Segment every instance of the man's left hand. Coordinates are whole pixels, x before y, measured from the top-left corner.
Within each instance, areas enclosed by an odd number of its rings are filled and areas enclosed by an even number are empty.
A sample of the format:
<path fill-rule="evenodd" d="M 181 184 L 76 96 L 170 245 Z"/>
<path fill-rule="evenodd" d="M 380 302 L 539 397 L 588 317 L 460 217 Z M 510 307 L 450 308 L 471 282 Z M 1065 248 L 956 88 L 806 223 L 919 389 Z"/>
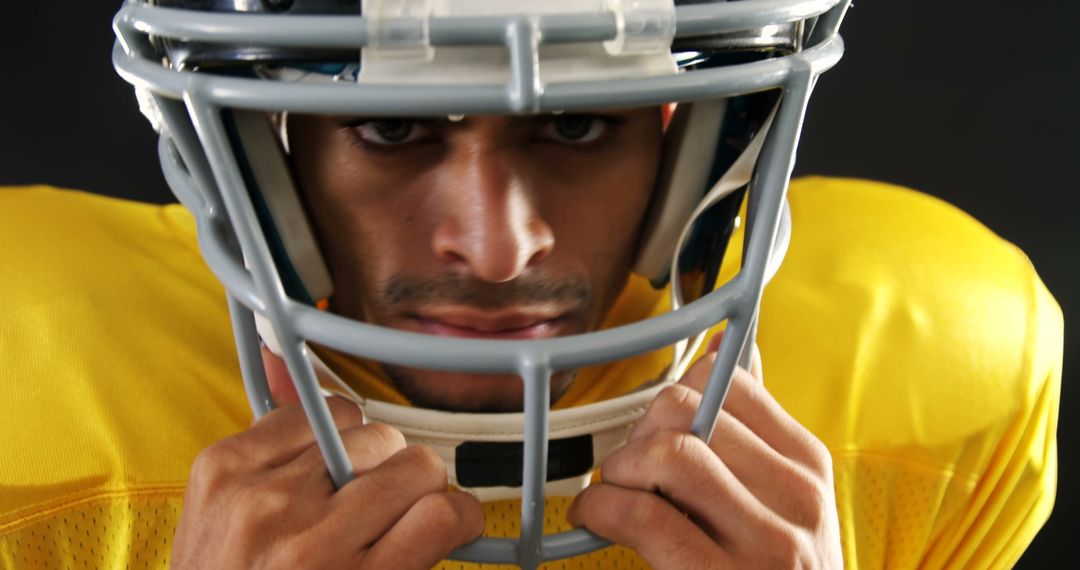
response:
<path fill-rule="evenodd" d="M 627 444 L 610 455 L 602 465 L 602 483 L 593 484 L 577 497 L 568 515 L 570 522 L 637 551 L 656 569 L 775 568 L 839 568 L 843 566 L 829 451 L 816 437 L 790 416 L 762 385 L 760 361 L 756 358 L 751 372 L 737 369 L 710 444 L 690 434 L 689 429 L 716 354 L 712 351 L 700 359 L 678 383 L 662 391 L 633 430 Z"/>

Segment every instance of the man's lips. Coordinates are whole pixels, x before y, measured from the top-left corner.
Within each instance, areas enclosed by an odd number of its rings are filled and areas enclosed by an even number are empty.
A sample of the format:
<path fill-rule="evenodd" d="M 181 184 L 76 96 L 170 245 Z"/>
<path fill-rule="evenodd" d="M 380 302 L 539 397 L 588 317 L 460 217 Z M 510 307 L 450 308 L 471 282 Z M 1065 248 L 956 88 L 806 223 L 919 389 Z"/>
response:
<path fill-rule="evenodd" d="M 556 311 L 536 311 L 532 312 L 510 311 L 490 312 L 465 308 L 459 309 L 428 310 L 412 315 L 411 319 L 421 332 L 443 336 L 489 339 L 537 339 L 558 336 L 565 322 L 564 314 Z"/>

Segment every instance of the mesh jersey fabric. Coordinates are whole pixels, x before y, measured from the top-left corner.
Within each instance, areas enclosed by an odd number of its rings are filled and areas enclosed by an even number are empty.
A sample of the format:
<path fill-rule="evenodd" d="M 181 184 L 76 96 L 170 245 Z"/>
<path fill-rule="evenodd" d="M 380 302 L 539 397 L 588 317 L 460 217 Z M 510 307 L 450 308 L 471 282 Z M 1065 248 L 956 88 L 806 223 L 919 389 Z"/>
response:
<path fill-rule="evenodd" d="M 788 411 L 826 443 L 832 453 L 845 562 L 851 568 L 991 568 L 1011 566 L 1051 512 L 1056 481 L 1056 418 L 1060 384 L 1063 315 L 1022 253 L 961 212 L 930 197 L 880 183 L 809 177 L 792 183 L 791 197 L 794 231 L 788 257 L 763 299 L 759 339 L 767 386 Z M 156 207 L 41 187 L 0 189 L 0 272 L 3 289 L 0 329 L 3 460 L 0 464 L 0 563 L 6 568 L 165 568 L 191 461 L 205 446 L 249 426 L 250 415 L 240 382 L 223 291 L 199 257 L 191 217 L 179 206 Z M 647 567 L 631 550 L 616 547 L 545 566 L 552 569 Z M 517 531 L 518 504 L 506 501 L 484 505 L 489 536 L 513 536 Z M 628 315 L 666 307 L 664 296 L 633 288 L 619 302 Z M 626 389 L 629 367 L 604 375 L 611 383 L 598 388 L 583 385 L 573 402 L 585 402 Z M 565 529 L 566 498 L 551 498 L 547 531 Z M 478 567 L 447 562 L 445 568 Z"/>

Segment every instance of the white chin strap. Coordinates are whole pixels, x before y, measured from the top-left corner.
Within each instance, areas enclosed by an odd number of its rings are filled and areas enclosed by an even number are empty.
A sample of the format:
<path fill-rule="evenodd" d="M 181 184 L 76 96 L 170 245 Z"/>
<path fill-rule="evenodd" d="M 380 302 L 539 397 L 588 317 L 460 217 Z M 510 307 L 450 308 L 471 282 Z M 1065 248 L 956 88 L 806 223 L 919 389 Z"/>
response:
<path fill-rule="evenodd" d="M 365 398 L 359 395 L 312 351 L 307 350 L 325 392 L 336 394 L 355 402 L 364 412 L 365 420 L 386 423 L 401 431 L 410 445 L 420 444 L 430 446 L 446 464 L 450 484 L 474 495 L 482 502 L 521 497 L 521 454 L 525 422 L 523 413 L 457 413 L 409 407 Z M 633 426 L 667 382 L 660 382 L 623 396 L 578 407 L 551 411 L 549 415 L 549 464 L 574 466 L 572 475 L 547 481 L 545 496 L 575 496 L 590 483 L 593 472 L 611 452 L 625 442 Z M 280 354 L 276 339 L 263 337 L 267 347 L 276 354 Z M 516 485 L 497 484 L 499 479 L 505 479 L 519 478 Z M 272 330 L 267 321 L 258 325 L 261 334 Z M 476 480 L 486 481 L 482 485 L 469 484 Z M 478 456 L 471 455 L 479 448 Z"/>

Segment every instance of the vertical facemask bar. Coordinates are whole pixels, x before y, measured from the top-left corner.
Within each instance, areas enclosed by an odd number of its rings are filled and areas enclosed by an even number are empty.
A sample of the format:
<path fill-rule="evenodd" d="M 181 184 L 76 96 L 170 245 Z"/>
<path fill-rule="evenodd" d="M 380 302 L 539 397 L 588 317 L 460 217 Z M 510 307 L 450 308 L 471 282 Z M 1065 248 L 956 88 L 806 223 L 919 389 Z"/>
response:
<path fill-rule="evenodd" d="M 232 294 L 228 294 L 227 298 L 245 391 L 256 419 L 261 418 L 276 407 L 268 385 L 261 355 L 253 313 L 242 306 Z"/>
<path fill-rule="evenodd" d="M 758 319 L 758 312 L 756 309 L 750 323 L 747 338 L 740 349 L 739 356 L 737 362 L 737 366 L 749 371 L 752 365 L 753 349 L 756 339 Z M 757 305 L 760 306 L 760 299 Z"/>
<path fill-rule="evenodd" d="M 539 95 L 542 91 L 539 73 L 539 34 L 535 20 L 522 17 L 514 20 L 506 27 L 505 38 L 511 64 L 509 85 L 507 87 L 507 97 L 516 112 L 536 112 L 539 108 Z"/>
<path fill-rule="evenodd" d="M 205 197 L 190 180 L 194 175 L 190 172 L 181 156 L 181 152 L 172 137 L 167 134 L 160 134 L 158 142 L 158 154 L 165 178 L 170 188 L 184 207 L 197 216 L 203 216 L 209 209 Z M 187 182 L 174 184 L 180 177 L 187 178 Z"/>
<path fill-rule="evenodd" d="M 764 282 L 754 296 L 754 305 L 748 328 L 746 337 L 740 344 L 737 366 L 747 370 L 751 368 L 753 347 L 756 340 L 758 310 L 760 306 L 761 291 L 764 287 Z M 746 224 L 744 230 L 744 242 L 741 260 L 747 260 L 752 241 L 751 236 L 755 235 L 757 210 L 761 207 L 762 192 L 749 191 L 746 206 Z M 776 166 L 771 163 L 764 162 L 770 158 L 766 153 L 767 147 L 763 152 L 758 167 L 764 166 L 770 168 Z M 720 405 L 722 406 L 729 386 L 724 386 L 723 393 L 720 398 Z M 787 98 L 785 92 L 781 99 L 780 106 Z M 755 169 L 755 177 L 758 170 Z"/>
<path fill-rule="evenodd" d="M 851 0 L 843 0 L 831 9 L 817 18 L 814 27 L 806 44 L 807 47 L 815 46 L 838 34 L 840 26 L 848 8 L 851 4 Z"/>
<path fill-rule="evenodd" d="M 548 444 L 547 437 L 549 421 L 551 369 L 546 362 L 533 360 L 522 362 L 521 375 L 524 385 L 525 435 L 523 459 L 523 481 L 521 507 L 521 530 L 518 547 L 518 563 L 523 569 L 532 570 L 543 560 L 542 541 L 543 537 Z"/>
<path fill-rule="evenodd" d="M 786 253 L 789 246 L 791 230 L 791 218 L 789 205 L 785 197 L 783 201 L 779 224 L 775 233 L 769 259 L 766 268 L 762 288 L 774 277 Z M 747 370 L 751 369 L 759 321 L 761 299 L 762 295 L 758 294 L 756 301 L 747 341 L 743 346 L 738 361 L 738 366 Z M 749 226 L 746 234 L 752 233 Z M 815 80 L 815 77 L 811 82 L 811 89 Z M 743 254 L 745 259 L 746 252 L 744 248 Z"/>
<path fill-rule="evenodd" d="M 690 431 L 707 442 L 711 439 L 719 412 L 727 393 L 738 360 L 746 359 L 754 349 L 751 333 L 756 327 L 757 309 L 764 283 L 764 277 L 780 223 L 781 210 L 794 162 L 795 153 L 809 96 L 812 73 L 810 63 L 796 58 L 790 77 L 785 84 L 776 122 L 768 134 L 759 165 L 752 180 L 749 195 L 748 211 L 764 207 L 760 226 L 747 227 L 747 262 L 742 271 L 746 276 L 744 303 L 730 319 L 700 405 Z"/>
<path fill-rule="evenodd" d="M 235 235 L 246 256 L 256 289 L 266 303 L 265 310 L 281 343 L 282 354 L 301 401 L 301 405 L 311 424 L 318 444 L 334 484 L 338 489 L 354 478 L 354 472 L 319 386 L 305 346 L 292 327 L 291 322 L 287 317 L 289 300 L 280 284 L 276 268 L 266 260 L 271 259 L 269 248 L 259 226 L 253 205 L 240 176 L 239 166 L 228 139 L 219 108 L 204 99 L 201 82 L 193 80 L 183 95 L 195 130 L 202 142 L 224 204 L 231 218 L 238 221 L 233 226 Z"/>
<path fill-rule="evenodd" d="M 210 208 L 192 211 L 197 221 L 196 229 L 200 248 L 204 258 L 222 283 L 226 283 L 230 294 L 241 304 L 253 310 L 260 311 L 264 310 L 264 304 L 255 292 L 249 276 L 237 270 L 236 266 L 242 266 L 241 257 L 235 242 L 235 237 L 226 219 L 222 216 L 209 214 Z M 163 134 L 159 139 L 158 151 L 163 173 L 169 186 L 176 194 L 191 197 L 197 194 L 192 174 L 185 169 L 173 140 Z M 223 212 L 223 208 L 219 208 L 215 212 Z"/>

